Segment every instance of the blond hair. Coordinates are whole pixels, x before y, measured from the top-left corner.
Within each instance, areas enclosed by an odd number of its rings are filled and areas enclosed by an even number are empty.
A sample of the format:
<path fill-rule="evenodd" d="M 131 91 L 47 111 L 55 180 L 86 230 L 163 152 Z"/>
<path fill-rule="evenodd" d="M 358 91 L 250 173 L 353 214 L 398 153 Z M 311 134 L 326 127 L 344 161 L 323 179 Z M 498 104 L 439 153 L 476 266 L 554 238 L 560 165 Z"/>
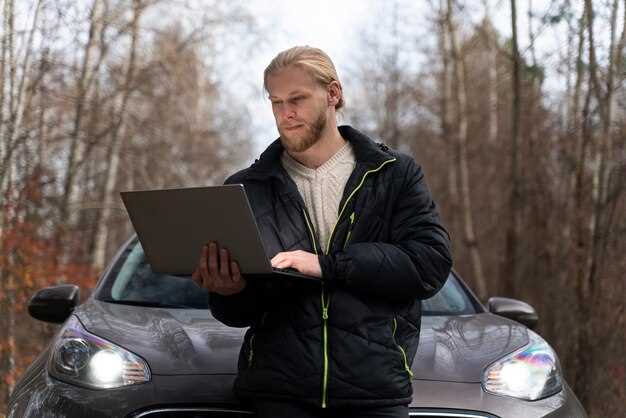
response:
<path fill-rule="evenodd" d="M 296 46 L 280 52 L 270 63 L 264 71 L 264 90 L 269 93 L 267 85 L 269 76 L 274 73 L 291 66 L 297 67 L 305 71 L 324 88 L 328 86 L 332 81 L 336 81 L 339 85 L 340 91 L 342 91 L 342 87 L 335 68 L 329 56 L 320 49 L 308 46 Z M 344 106 L 343 91 L 341 97 L 334 109 L 338 110 Z"/>

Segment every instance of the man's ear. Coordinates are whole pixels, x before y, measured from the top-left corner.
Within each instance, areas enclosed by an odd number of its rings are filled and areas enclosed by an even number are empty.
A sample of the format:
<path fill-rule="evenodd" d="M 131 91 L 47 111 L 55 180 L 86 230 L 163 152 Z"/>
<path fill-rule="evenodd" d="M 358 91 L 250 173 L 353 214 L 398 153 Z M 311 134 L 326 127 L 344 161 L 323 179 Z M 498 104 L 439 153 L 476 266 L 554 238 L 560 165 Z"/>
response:
<path fill-rule="evenodd" d="M 340 85 L 337 81 L 333 81 L 328 85 L 327 92 L 327 105 L 335 107 L 340 99 L 342 94 L 342 90 Z"/>

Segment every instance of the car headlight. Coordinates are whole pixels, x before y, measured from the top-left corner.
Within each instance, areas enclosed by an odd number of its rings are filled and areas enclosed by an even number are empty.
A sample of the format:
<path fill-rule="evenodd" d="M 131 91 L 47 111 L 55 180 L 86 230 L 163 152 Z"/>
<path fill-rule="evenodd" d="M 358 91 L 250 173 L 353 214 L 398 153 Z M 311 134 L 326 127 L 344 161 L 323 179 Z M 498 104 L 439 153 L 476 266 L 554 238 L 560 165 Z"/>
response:
<path fill-rule="evenodd" d="M 147 382 L 151 377 L 149 367 L 143 359 L 121 347 L 116 345 L 85 330 L 76 316 L 72 315 L 61 330 L 51 353 L 48 364 L 48 369 L 51 375 L 63 381 L 95 389 L 107 389 Z"/>
<path fill-rule="evenodd" d="M 538 400 L 552 395 L 559 392 L 562 388 L 561 370 L 558 358 L 547 342 L 528 329 L 530 340 L 528 345 L 500 359 L 486 368 L 482 380 L 482 385 L 485 391 L 493 394 L 510 396 L 526 400 Z"/>

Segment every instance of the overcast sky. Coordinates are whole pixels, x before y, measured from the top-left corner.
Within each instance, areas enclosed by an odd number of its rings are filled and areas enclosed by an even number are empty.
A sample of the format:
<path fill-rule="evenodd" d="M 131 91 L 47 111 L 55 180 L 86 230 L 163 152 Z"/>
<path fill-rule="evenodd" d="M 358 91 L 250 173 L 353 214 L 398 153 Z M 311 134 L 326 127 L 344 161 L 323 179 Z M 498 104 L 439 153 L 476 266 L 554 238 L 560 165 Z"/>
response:
<path fill-rule="evenodd" d="M 278 136 L 269 104 L 262 91 L 262 74 L 265 67 L 278 52 L 296 45 L 308 45 L 318 47 L 327 52 L 336 65 L 341 81 L 346 84 L 351 60 L 358 55 L 356 49 L 361 47 L 360 39 L 365 30 L 374 31 L 381 20 L 390 18 L 393 2 L 380 0 L 319 0 L 315 1 L 293 0 L 250 0 L 242 3 L 253 14 L 266 37 L 241 66 L 232 66 L 233 72 L 224 76 L 228 86 L 236 85 L 239 92 L 247 91 L 250 98 L 249 106 L 252 110 L 256 149 L 256 154 L 262 151 L 269 142 Z M 423 40 L 433 40 L 433 29 L 427 20 L 433 14 L 427 1 L 405 1 L 399 0 L 399 16 L 405 31 L 411 32 L 414 39 L 406 45 L 407 51 L 411 51 Z M 537 44 L 540 60 L 549 67 L 559 59 L 553 52 L 565 43 L 565 38 L 560 39 L 555 31 L 542 27 L 535 21 L 534 31 L 541 31 Z M 496 27 L 503 36 L 510 36 L 510 9 L 508 0 L 489 0 Z M 529 45 L 527 10 L 528 1 L 518 2 L 518 27 L 520 50 L 524 50 Z M 466 17 L 462 24 L 467 26 L 472 21 L 478 21 L 484 13 L 483 0 L 465 1 L 468 6 L 464 13 Z M 532 4 L 536 14 L 543 15 L 550 7 L 549 0 L 533 0 Z M 235 40 L 231 50 L 234 55 L 225 60 L 241 60 Z"/>
<path fill-rule="evenodd" d="M 243 0 L 233 1 L 234 4 L 249 12 L 257 23 L 257 32 L 261 37 L 250 49 L 250 39 L 258 39 L 257 35 L 245 38 L 246 29 L 230 24 L 218 31 L 219 54 L 216 72 L 225 89 L 224 102 L 235 107 L 245 106 L 250 110 L 257 155 L 277 134 L 269 104 L 262 91 L 262 74 L 265 67 L 278 52 L 296 45 L 308 45 L 318 47 L 327 52 L 336 65 L 349 105 L 350 101 L 350 68 L 355 69 L 354 58 L 366 56 L 374 57 L 373 53 L 364 49 L 362 39 L 365 31 L 376 34 L 380 43 L 392 38 L 383 22 L 390 19 L 394 5 L 398 5 L 400 34 L 399 38 L 408 40 L 400 47 L 406 58 L 403 63 L 417 68 L 427 63 L 418 60 L 433 58 L 414 51 L 429 42 L 437 42 L 432 20 L 433 14 L 431 3 L 438 5 L 440 0 Z M 555 70 L 567 40 L 562 26 L 542 25 L 536 17 L 533 24 L 537 36 L 536 45 L 538 61 L 547 69 L 547 78 L 544 88 L 556 92 L 564 87 L 550 82 L 550 76 Z M 547 0 L 518 1 L 518 29 L 520 49 L 528 60 L 528 5 L 532 4 L 535 16 L 544 16 L 548 10 L 554 14 L 559 2 Z M 163 3 L 164 7 L 151 20 L 150 25 L 163 27 L 168 18 L 192 21 L 213 5 L 215 0 L 187 0 L 196 9 L 184 17 L 168 2 Z M 501 36 L 510 38 L 510 0 L 487 0 L 495 25 Z M 461 28 L 467 30 L 484 15 L 484 0 L 466 0 L 464 11 L 456 16 Z M 26 23 L 32 18 L 33 2 L 25 2 L 17 16 Z M 573 16 L 579 16 L 582 1 L 573 3 Z M 606 31 L 597 28 L 597 38 L 607 37 Z"/>

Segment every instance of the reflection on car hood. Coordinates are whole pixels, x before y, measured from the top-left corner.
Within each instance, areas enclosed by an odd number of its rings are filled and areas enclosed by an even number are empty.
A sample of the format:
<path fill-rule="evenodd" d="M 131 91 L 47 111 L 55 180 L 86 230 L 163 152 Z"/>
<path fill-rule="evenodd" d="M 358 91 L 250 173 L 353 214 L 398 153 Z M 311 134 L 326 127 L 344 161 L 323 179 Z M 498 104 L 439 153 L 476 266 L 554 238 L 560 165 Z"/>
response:
<path fill-rule="evenodd" d="M 236 374 L 237 360 L 245 328 L 233 328 L 225 326 L 213 318 L 208 310 L 150 308 L 108 303 L 91 299 L 76 309 L 76 313 L 87 330 L 119 345 L 143 357 L 149 364 L 153 374 L 162 375 L 193 374 Z M 515 322 L 495 315 L 485 313 L 475 315 L 440 317 L 423 316 L 419 348 L 413 363 L 414 379 L 421 379 L 464 382 L 479 382 L 484 366 L 526 344 L 529 339 L 525 327 Z"/>
<path fill-rule="evenodd" d="M 225 374 L 236 373 L 237 359 L 245 328 L 228 328 L 213 318 L 208 310 L 186 309 L 169 309 L 135 306 L 102 302 L 91 299 L 77 309 L 76 313 L 87 330 L 137 354 L 147 361 L 153 374 L 166 375 L 189 374 Z"/>
<path fill-rule="evenodd" d="M 488 313 L 470 315 L 454 316 L 423 316 L 421 329 L 419 346 L 412 367 L 415 379 L 421 379 L 463 382 L 480 382 L 484 368 L 491 363 L 509 353 L 527 344 L 529 340 L 526 327 L 514 321 Z"/>

